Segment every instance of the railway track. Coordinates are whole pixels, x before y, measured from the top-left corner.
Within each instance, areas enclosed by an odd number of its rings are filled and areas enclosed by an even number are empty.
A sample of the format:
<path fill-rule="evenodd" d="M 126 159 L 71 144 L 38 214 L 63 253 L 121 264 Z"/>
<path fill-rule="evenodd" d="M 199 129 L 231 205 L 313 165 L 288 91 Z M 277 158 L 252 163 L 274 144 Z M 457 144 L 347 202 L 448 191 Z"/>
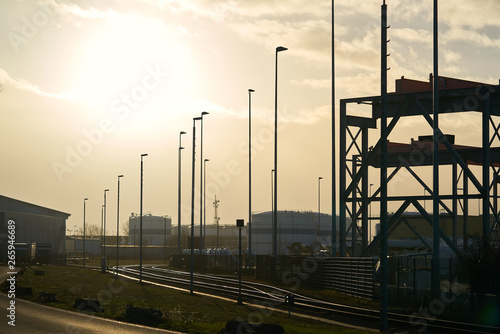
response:
<path fill-rule="evenodd" d="M 374 329 L 378 329 L 379 317 L 379 311 L 366 308 L 344 305 L 293 293 L 295 302 L 292 308 L 293 312 L 327 320 L 345 323 L 352 326 L 360 326 Z M 500 327 L 481 326 L 463 322 L 457 322 L 438 319 L 436 317 L 412 315 L 407 313 L 389 311 L 388 318 L 390 327 L 401 333 L 500 333 Z M 246 303 L 258 304 L 270 308 L 287 310 L 289 306 L 285 302 L 285 296 L 291 291 L 274 286 L 255 282 L 242 281 L 241 289 L 242 300 Z M 222 276 L 195 274 L 193 276 L 193 290 L 196 292 L 209 294 L 227 298 L 236 301 L 239 291 L 238 279 Z M 155 266 L 143 266 L 142 275 L 143 281 L 186 290 L 190 288 L 190 272 L 167 269 Z M 139 279 L 139 266 L 124 266 L 119 268 L 119 275 L 135 279 Z M 116 268 L 111 268 L 109 272 L 116 272 Z"/>

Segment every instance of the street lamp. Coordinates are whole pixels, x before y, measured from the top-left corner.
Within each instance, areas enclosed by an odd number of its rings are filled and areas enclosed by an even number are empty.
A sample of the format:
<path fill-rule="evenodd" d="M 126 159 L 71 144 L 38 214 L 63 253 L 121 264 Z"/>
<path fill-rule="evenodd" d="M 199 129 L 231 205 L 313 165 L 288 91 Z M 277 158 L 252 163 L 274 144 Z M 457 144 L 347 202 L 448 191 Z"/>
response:
<path fill-rule="evenodd" d="M 203 187 L 203 206 L 204 204 L 203 211 L 203 230 L 204 228 L 203 235 L 203 246 L 204 250 L 206 247 L 205 243 L 206 239 L 206 162 L 211 161 L 208 159 L 204 159 L 204 168 Z"/>
<path fill-rule="evenodd" d="M 119 213 L 120 193 L 120 178 L 124 177 L 122 176 L 124 175 L 118 175 L 118 179 L 117 204 L 117 230 L 116 249 L 116 276 L 118 276 L 118 272 L 119 246 Z"/>
<path fill-rule="evenodd" d="M 106 194 L 109 190 L 110 189 L 105 189 L 104 192 L 104 198 L 103 217 L 103 255 L 101 261 L 101 269 L 104 273 L 106 266 Z"/>
<path fill-rule="evenodd" d="M 103 252 L 102 254 L 103 248 L 103 228 L 104 212 L 104 205 L 102 205 L 101 208 L 101 239 L 101 243 L 100 248 L 101 252 L 100 254 L 102 260 Z"/>
<path fill-rule="evenodd" d="M 274 228 L 275 224 L 274 211 L 274 173 L 274 169 L 272 169 L 271 172 L 271 206 L 272 212 L 271 216 L 272 224 L 272 239 L 274 243 Z M 273 248 L 274 250 L 274 245 Z"/>
<path fill-rule="evenodd" d="M 83 227 L 83 267 L 85 267 L 85 247 L 86 229 L 86 202 L 88 199 L 89 198 L 84 198 L 84 210 Z"/>
<path fill-rule="evenodd" d="M 318 223 L 319 237 L 318 237 L 320 244 L 321 242 L 321 218 L 320 203 L 320 199 L 321 195 L 320 186 L 321 182 L 320 181 L 324 178 L 322 177 L 318 177 Z"/>
<path fill-rule="evenodd" d="M 252 208 L 252 195 L 251 197 L 252 184 L 251 159 L 252 142 L 251 131 L 252 127 L 251 126 L 251 93 L 256 91 L 252 89 L 248 89 L 249 101 L 249 209 L 248 232 L 248 260 L 251 265 L 252 254 L 251 256 L 252 250 L 252 214 L 251 216 Z"/>
<path fill-rule="evenodd" d="M 143 217 L 143 211 L 142 213 L 143 205 L 143 157 L 145 157 L 149 155 L 147 154 L 141 154 L 141 166 L 140 187 L 140 278 L 139 283 L 142 283 L 142 243 L 143 221 L 142 223 Z"/>
<path fill-rule="evenodd" d="M 372 211 L 371 213 L 372 205 L 371 199 L 372 193 L 372 186 L 375 184 L 371 184 L 369 185 L 370 189 L 370 193 L 369 195 L 370 199 L 369 210 L 370 226 L 369 224 L 370 229 L 369 234 L 370 232 L 370 243 L 372 239 L 372 219 L 371 221 L 372 215 Z"/>
<path fill-rule="evenodd" d="M 238 270 L 239 275 L 238 294 L 238 302 L 237 300 L 238 305 L 242 305 L 241 287 L 242 265 L 241 261 L 242 263 L 241 236 L 241 230 L 243 226 L 244 228 L 244 219 L 237 219 L 237 225 L 239 232 L 239 251 Z"/>
<path fill-rule="evenodd" d="M 192 149 L 192 176 L 191 199 L 191 239 L 190 262 L 190 293 L 193 294 L 193 281 L 194 259 L 194 199 L 195 177 L 195 152 L 196 130 L 196 120 L 202 120 L 202 117 L 194 117 L 193 120 L 193 126 Z"/>
<path fill-rule="evenodd" d="M 203 166 L 204 162 L 203 157 L 203 117 L 204 115 L 208 115 L 209 113 L 205 111 L 203 111 L 200 118 L 201 120 L 201 124 L 200 145 L 200 242 L 199 240 L 200 253 L 201 255 L 202 247 L 202 243 L 203 237 L 202 233 L 203 231 L 202 226 L 203 220 L 203 200 L 204 202 L 203 195 Z"/>
<path fill-rule="evenodd" d="M 275 171 L 274 180 L 274 198 L 273 221 L 273 255 L 276 259 L 277 253 L 277 177 L 278 173 L 277 164 L 277 125 L 278 119 L 277 108 L 278 104 L 277 93 L 278 66 L 278 53 L 282 51 L 286 51 L 288 49 L 282 46 L 277 46 L 275 54 L 275 113 L 274 142 L 274 173 Z"/>
<path fill-rule="evenodd" d="M 177 253 L 180 254 L 181 252 L 181 152 L 184 148 L 181 144 L 181 136 L 187 132 L 181 131 L 179 135 L 179 139 L 178 158 L 178 242 Z"/>

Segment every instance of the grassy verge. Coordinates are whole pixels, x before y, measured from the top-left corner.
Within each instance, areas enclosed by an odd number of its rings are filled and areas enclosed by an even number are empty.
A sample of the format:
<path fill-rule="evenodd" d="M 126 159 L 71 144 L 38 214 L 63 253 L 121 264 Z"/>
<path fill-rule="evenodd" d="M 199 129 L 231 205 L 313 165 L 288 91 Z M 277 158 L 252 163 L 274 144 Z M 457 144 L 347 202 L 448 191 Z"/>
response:
<path fill-rule="evenodd" d="M 115 279 L 112 274 L 103 274 L 93 270 L 75 267 L 54 266 L 50 265 L 41 267 L 30 267 L 17 280 L 18 287 L 32 287 L 33 295 L 20 297 L 29 300 L 37 301 L 41 292 L 55 293 L 58 301 L 47 305 L 74 311 L 73 306 L 77 298 L 98 299 L 105 311 L 98 316 L 124 321 L 126 321 L 125 312 L 128 304 L 138 307 L 159 309 L 163 314 L 161 320 L 153 325 L 157 327 L 167 329 L 190 333 L 218 333 L 225 325 L 227 321 L 236 319 L 254 322 L 276 323 L 282 325 L 287 333 L 362 333 L 358 330 L 340 327 L 308 319 L 295 317 L 290 318 L 285 314 L 244 305 L 238 305 L 234 302 L 211 298 L 144 284 L 140 285 L 133 281 L 122 279 Z M 34 275 L 36 270 L 45 271 L 43 276 Z"/>

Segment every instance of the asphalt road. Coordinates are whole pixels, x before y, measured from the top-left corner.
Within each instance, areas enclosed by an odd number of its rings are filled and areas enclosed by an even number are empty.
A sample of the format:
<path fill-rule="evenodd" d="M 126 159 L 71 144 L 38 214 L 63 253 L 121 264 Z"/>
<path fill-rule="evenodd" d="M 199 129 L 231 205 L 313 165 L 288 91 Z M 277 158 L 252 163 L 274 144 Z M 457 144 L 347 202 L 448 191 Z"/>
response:
<path fill-rule="evenodd" d="M 79 313 L 54 308 L 21 299 L 10 299 L 6 294 L 0 294 L 0 333 L 45 334 L 79 334 L 102 333 L 117 333 L 130 334 L 135 333 L 148 334 L 171 333 L 179 333 L 177 332 L 161 330 L 148 327 L 130 324 Z M 10 307 L 11 300 L 15 300 L 15 327 L 9 324 L 9 314 L 12 312 L 6 308 Z M 6 280 L 6 267 L 0 267 L 0 281 Z"/>

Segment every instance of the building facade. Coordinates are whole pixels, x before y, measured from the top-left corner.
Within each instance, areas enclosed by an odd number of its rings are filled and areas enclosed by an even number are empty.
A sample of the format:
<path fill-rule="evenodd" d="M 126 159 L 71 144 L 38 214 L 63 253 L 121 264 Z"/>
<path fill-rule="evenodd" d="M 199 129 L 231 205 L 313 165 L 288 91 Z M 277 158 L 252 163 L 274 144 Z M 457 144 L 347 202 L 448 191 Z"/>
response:
<path fill-rule="evenodd" d="M 142 216 L 142 241 L 143 245 L 150 245 L 159 246 L 166 245 L 170 239 L 171 235 L 171 217 L 167 216 L 154 216 L 151 214 L 147 214 Z M 129 218 L 129 245 L 140 245 L 140 216 L 133 213 Z"/>
<path fill-rule="evenodd" d="M 9 230 L 15 226 L 15 243 L 43 245 L 46 249 L 50 249 L 52 254 L 61 254 L 65 252 L 65 243 L 66 221 L 70 214 L 0 195 L 0 258 L 2 262 L 6 259 L 9 236 Z"/>
<path fill-rule="evenodd" d="M 278 255 L 291 254 L 291 247 L 299 244 L 308 247 L 316 245 L 331 246 L 332 217 L 331 215 L 309 211 L 277 211 L 277 229 Z M 272 254 L 272 227 L 273 211 L 257 213 L 252 215 L 252 225 L 251 229 L 252 237 L 252 251 L 259 255 L 262 254 Z"/>

